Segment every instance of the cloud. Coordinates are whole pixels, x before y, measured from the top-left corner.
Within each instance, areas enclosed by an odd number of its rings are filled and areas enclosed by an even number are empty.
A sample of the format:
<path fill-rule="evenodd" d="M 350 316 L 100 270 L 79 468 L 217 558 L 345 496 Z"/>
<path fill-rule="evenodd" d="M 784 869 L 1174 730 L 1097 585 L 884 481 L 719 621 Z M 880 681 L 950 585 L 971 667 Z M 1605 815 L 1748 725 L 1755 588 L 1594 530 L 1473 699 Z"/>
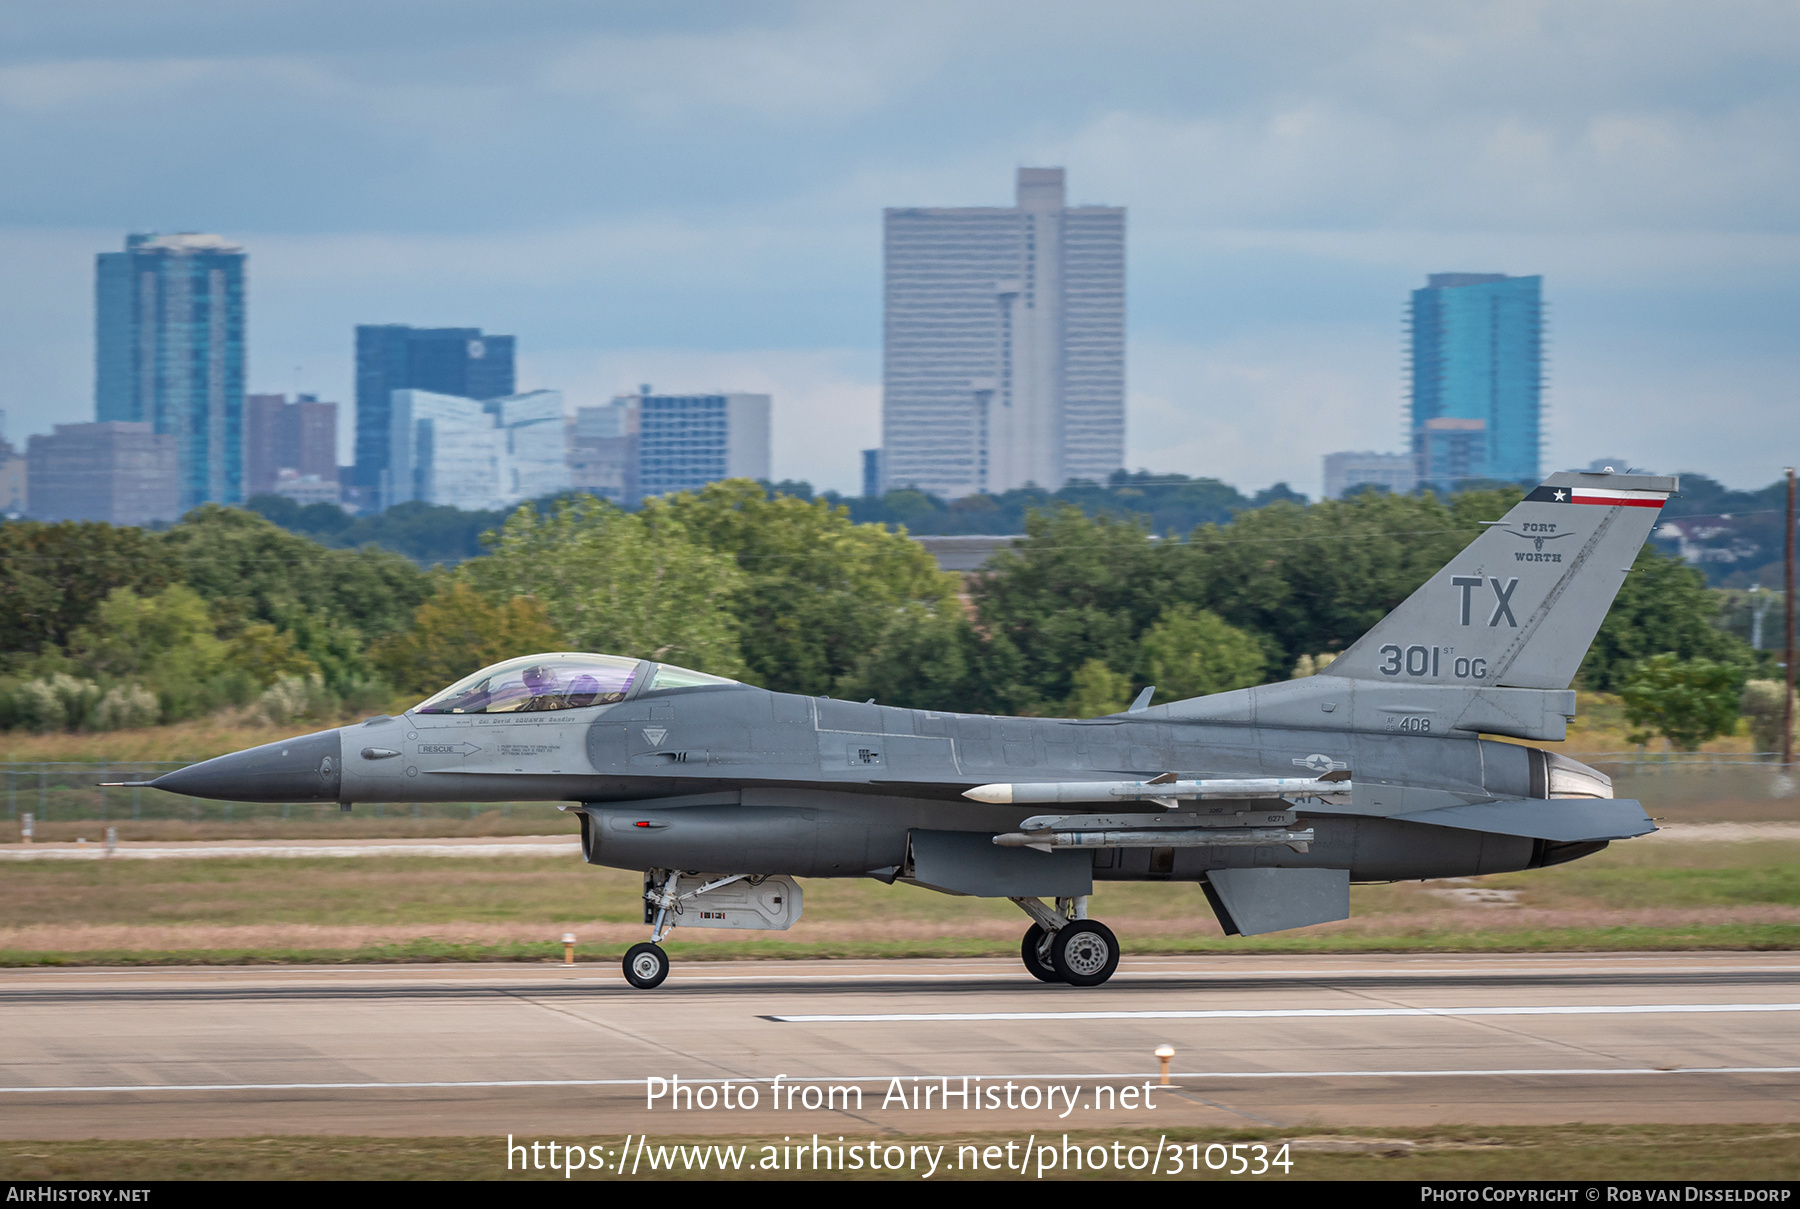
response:
<path fill-rule="evenodd" d="M 1563 340 L 1548 398 L 1547 429 L 1551 454 L 1545 469 L 1584 466 L 1596 457 L 1625 457 L 1633 464 L 1665 473 L 1698 472 L 1734 486 L 1758 487 L 1779 479 L 1785 466 L 1794 464 L 1792 358 L 1751 351 L 1721 364 L 1705 336 L 1674 329 L 1649 340 L 1627 327 L 1586 331 L 1579 341 Z"/>
<path fill-rule="evenodd" d="M 1324 454 L 1343 449 L 1394 451 L 1400 443 L 1402 401 L 1390 332 L 1368 326 L 1298 325 L 1263 330 L 1212 343 L 1175 343 L 1141 338 L 1131 344 L 1127 455 L 1130 468 L 1217 478 L 1251 492 L 1280 481 L 1317 498 Z"/>
<path fill-rule="evenodd" d="M 14 433 L 90 414 L 92 252 L 115 247 L 126 229 L 217 229 L 251 248 L 252 385 L 348 397 L 353 323 L 471 324 L 518 335 L 526 364 L 600 392 L 664 377 L 713 387 L 752 377 L 804 410 L 776 470 L 854 488 L 854 451 L 871 442 L 881 326 L 880 210 L 885 206 L 1007 204 L 1014 165 L 1066 165 L 1073 198 L 1129 207 L 1133 463 L 1262 483 L 1316 478 L 1318 446 L 1391 448 L 1398 440 L 1403 302 L 1427 272 L 1461 268 L 1544 274 L 1551 308 L 1553 450 L 1601 443 L 1642 405 L 1647 422 L 1736 482 L 1764 455 L 1773 403 L 1800 369 L 1790 319 L 1800 301 L 1800 27 L 1790 0 L 1741 0 L 1726 9 L 1661 0 L 1278 3 L 1063 2 L 600 5 L 558 0 L 400 2 L 174 0 L 149 17 L 124 0 L 75 0 L 11 12 L 0 80 L 0 387 Z M 1704 400 L 1711 423 L 1696 429 L 1681 400 Z"/>
<path fill-rule="evenodd" d="M 850 122 L 939 70 L 951 54 L 956 21 L 910 19 L 905 12 L 877 6 L 816 7 L 807 19 L 759 28 L 626 34 L 609 32 L 554 51 L 532 74 L 532 85 L 550 97 L 602 100 L 609 110 L 664 126 L 748 115 L 769 121 L 842 124 Z"/>
<path fill-rule="evenodd" d="M 1755 106 L 1719 116 L 1615 111 L 1548 119 L 1510 112 L 1455 111 L 1419 117 L 1361 109 L 1338 98 L 1316 97 L 1225 115 L 1174 116 L 1134 111 L 1110 112 L 1044 144 L 1039 159 L 1066 164 L 1085 181 L 1099 181 L 1157 224 L 1176 228 L 1237 227 L 1360 230 L 1543 232 L 1618 228 L 1752 230 L 1784 224 L 1794 214 L 1792 195 L 1800 186 L 1800 161 L 1785 151 L 1800 142 L 1800 106 Z"/>
<path fill-rule="evenodd" d="M 645 214 L 575 224 L 467 233 L 367 233 L 325 234 L 244 233 L 241 237 L 283 282 L 311 289 L 326 284 L 358 290 L 399 282 L 407 288 L 511 289 L 523 286 L 549 290 L 608 281 L 619 289 L 701 289 L 794 284 L 798 280 L 816 280 L 816 263 L 829 256 L 853 254 L 877 224 L 866 217 L 859 230 L 839 226 L 802 228 L 773 221 L 766 213 L 704 223 L 687 216 Z"/>

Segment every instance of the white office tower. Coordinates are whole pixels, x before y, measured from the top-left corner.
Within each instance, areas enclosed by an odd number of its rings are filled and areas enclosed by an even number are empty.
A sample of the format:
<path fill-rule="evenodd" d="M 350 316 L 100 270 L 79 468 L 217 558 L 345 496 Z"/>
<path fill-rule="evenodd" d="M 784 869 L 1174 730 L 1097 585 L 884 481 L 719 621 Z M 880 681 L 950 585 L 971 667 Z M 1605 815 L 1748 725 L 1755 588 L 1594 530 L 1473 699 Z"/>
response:
<path fill-rule="evenodd" d="M 882 489 L 915 487 L 950 498 L 1035 484 L 1054 490 L 1070 479 L 1102 480 L 1124 463 L 1124 208 L 1065 206 L 1064 170 L 1021 168 L 1015 208 L 889 208 L 884 215 L 886 281 Z"/>
<path fill-rule="evenodd" d="M 494 418 L 495 426 L 505 434 L 505 456 L 501 466 L 500 496 L 507 504 L 559 494 L 573 489 L 573 478 L 570 466 L 569 434 L 561 391 L 540 390 L 487 401 L 482 405 Z"/>
<path fill-rule="evenodd" d="M 637 491 L 643 497 L 698 490 L 709 483 L 729 478 L 769 479 L 771 458 L 771 397 L 765 394 L 731 393 L 685 395 L 654 394 L 646 384 L 638 395 L 615 397 L 615 405 L 637 409 Z"/>
<path fill-rule="evenodd" d="M 638 417 L 637 396 L 621 396 L 608 405 L 578 408 L 572 426 L 573 434 L 569 457 L 574 489 L 623 506 L 637 502 Z"/>
<path fill-rule="evenodd" d="M 391 391 L 390 413 L 390 460 L 381 497 L 390 504 L 416 500 L 474 511 L 500 507 L 500 471 L 505 452 L 505 435 L 481 401 L 414 389 Z"/>
<path fill-rule="evenodd" d="M 391 391 L 389 448 L 390 462 L 382 497 L 391 504 L 414 500 L 472 510 L 492 510 L 569 490 L 572 485 L 568 454 L 568 433 L 561 392 L 546 390 L 483 401 L 413 389 Z"/>

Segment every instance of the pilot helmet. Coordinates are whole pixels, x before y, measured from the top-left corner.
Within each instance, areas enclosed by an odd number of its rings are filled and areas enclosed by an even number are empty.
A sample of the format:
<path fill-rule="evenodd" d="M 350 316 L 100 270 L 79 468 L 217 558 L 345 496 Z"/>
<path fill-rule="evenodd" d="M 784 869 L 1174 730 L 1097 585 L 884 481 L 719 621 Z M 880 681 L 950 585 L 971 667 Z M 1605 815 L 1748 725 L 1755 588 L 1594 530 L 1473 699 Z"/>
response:
<path fill-rule="evenodd" d="M 534 665 L 525 669 L 522 674 L 523 682 L 528 691 L 535 695 L 541 695 L 555 691 L 559 686 L 554 668 L 542 665 Z"/>

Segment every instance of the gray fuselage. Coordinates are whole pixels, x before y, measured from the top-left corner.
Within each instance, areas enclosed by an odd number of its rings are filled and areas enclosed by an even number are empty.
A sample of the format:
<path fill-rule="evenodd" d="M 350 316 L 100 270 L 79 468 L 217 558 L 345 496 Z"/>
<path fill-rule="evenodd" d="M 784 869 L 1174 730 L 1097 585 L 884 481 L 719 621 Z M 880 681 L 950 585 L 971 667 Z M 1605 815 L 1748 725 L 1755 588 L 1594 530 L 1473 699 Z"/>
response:
<path fill-rule="evenodd" d="M 420 802 L 549 800 L 577 804 L 588 862 L 629 869 L 677 868 L 816 876 L 894 876 L 906 868 L 912 831 L 1006 833 L 1042 807 L 982 804 L 962 797 L 964 790 L 994 782 L 1114 781 L 1173 773 L 1185 778 L 1297 776 L 1349 767 L 1362 797 L 1355 809 L 1293 803 L 1317 837 L 1305 853 L 1282 845 L 1103 849 L 1078 854 L 1096 880 L 1197 880 L 1205 870 L 1256 866 L 1348 869 L 1353 881 L 1375 881 L 1487 874 L 1557 863 L 1604 847 L 1604 843 L 1565 843 L 1387 818 L 1414 803 L 1546 799 L 1544 753 L 1518 744 L 1450 735 L 1419 735 L 1175 720 L 1162 710 L 1079 720 L 953 714 L 799 696 L 728 683 L 639 693 L 618 704 L 547 712 L 464 715 L 409 712 L 209 760 L 160 778 L 157 787 L 191 795 L 250 801 Z M 1289 808 L 1286 802 L 1245 802 L 1234 809 Z"/>

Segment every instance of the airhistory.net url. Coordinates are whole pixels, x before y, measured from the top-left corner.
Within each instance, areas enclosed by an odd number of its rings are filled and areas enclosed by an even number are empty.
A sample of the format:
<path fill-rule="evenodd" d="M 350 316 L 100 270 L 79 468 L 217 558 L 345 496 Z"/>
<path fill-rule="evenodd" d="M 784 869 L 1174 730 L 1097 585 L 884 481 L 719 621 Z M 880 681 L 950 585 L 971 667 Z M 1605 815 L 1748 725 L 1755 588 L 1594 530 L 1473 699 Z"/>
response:
<path fill-rule="evenodd" d="M 1110 1143 L 1071 1141 L 1066 1134 L 1057 1142 L 1031 1135 L 1024 1142 L 934 1143 L 849 1142 L 844 1137 L 823 1141 L 815 1133 L 810 1140 L 733 1144 L 650 1143 L 646 1135 L 627 1135 L 620 1144 L 577 1145 L 559 1142 L 523 1142 L 507 1135 L 507 1171 L 557 1171 L 570 1179 L 578 1172 L 590 1177 L 631 1177 L 673 1172 L 814 1173 L 874 1172 L 930 1178 L 941 1172 L 1009 1173 L 1031 1179 L 1067 1172 L 1098 1172 L 1175 1177 L 1208 1171 L 1237 1175 L 1289 1175 L 1293 1166 L 1286 1143 L 1170 1143 L 1165 1136 L 1154 1147 L 1141 1142 L 1114 1141 Z"/>

